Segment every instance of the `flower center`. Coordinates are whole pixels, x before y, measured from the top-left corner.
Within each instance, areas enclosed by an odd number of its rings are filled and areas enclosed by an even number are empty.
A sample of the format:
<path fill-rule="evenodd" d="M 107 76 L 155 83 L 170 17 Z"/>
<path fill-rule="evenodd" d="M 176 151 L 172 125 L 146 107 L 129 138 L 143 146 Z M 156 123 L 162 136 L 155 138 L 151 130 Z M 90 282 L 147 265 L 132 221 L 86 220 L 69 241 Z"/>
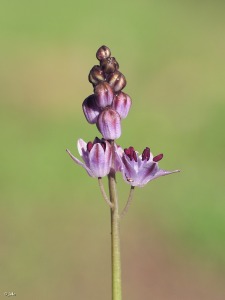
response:
<path fill-rule="evenodd" d="M 92 143 L 90 140 L 87 144 L 87 151 L 90 152 L 94 145 L 95 144 L 97 143 L 95 142 Z M 98 142 L 102 147 L 105 152 L 106 147 L 106 143 L 103 141 L 99 140 L 99 142 Z"/>
<path fill-rule="evenodd" d="M 124 151 L 125 154 L 129 157 L 132 162 L 133 159 L 136 163 L 137 161 L 137 157 L 136 153 L 134 149 L 134 147 L 130 146 L 129 148 L 125 148 Z"/>

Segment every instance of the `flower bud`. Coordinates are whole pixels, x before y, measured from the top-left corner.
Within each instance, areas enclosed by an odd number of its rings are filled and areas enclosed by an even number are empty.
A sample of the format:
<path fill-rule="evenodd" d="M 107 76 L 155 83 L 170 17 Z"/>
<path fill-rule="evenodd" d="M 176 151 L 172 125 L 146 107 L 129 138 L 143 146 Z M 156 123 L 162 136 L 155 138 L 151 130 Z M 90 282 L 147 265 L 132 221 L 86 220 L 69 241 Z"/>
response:
<path fill-rule="evenodd" d="M 119 70 L 119 65 L 115 58 L 113 57 L 109 57 L 100 61 L 100 65 L 105 73 L 109 74 L 115 72 L 118 68 Z"/>
<path fill-rule="evenodd" d="M 94 84 L 92 85 L 97 85 L 99 82 L 104 81 L 105 81 L 105 75 L 103 71 L 100 66 L 96 65 L 91 69 L 91 70 L 88 77 L 90 83 Z"/>
<path fill-rule="evenodd" d="M 100 61 L 111 56 L 111 52 L 109 48 L 108 47 L 103 45 L 104 46 L 102 46 L 98 49 L 96 54 L 96 58 Z"/>
<path fill-rule="evenodd" d="M 105 108 L 100 114 L 97 121 L 97 125 L 96 123 L 98 129 L 101 133 L 104 139 L 109 140 L 113 140 L 119 138 L 121 134 L 121 120 L 119 115 L 114 109 L 110 108 Z"/>
<path fill-rule="evenodd" d="M 122 92 L 118 92 L 114 97 L 113 101 L 112 108 L 117 111 L 122 119 L 127 117 L 129 111 L 132 103 L 131 98 L 126 94 Z"/>
<path fill-rule="evenodd" d="M 107 106 L 111 105 L 113 100 L 114 95 L 112 87 L 106 82 L 102 82 L 95 86 L 94 91 L 96 97 L 95 99 L 97 106 L 101 108 L 105 108 Z"/>
<path fill-rule="evenodd" d="M 87 120 L 90 124 L 95 124 L 97 122 L 97 118 L 98 118 L 100 112 L 100 108 L 96 105 L 95 99 L 95 95 L 93 94 L 92 94 L 84 100 L 82 106 L 84 114 Z"/>
<path fill-rule="evenodd" d="M 107 79 L 107 81 L 113 88 L 115 92 L 122 90 L 126 85 L 126 81 L 125 77 L 121 72 L 117 71 L 115 71 L 115 72 L 109 75 Z"/>

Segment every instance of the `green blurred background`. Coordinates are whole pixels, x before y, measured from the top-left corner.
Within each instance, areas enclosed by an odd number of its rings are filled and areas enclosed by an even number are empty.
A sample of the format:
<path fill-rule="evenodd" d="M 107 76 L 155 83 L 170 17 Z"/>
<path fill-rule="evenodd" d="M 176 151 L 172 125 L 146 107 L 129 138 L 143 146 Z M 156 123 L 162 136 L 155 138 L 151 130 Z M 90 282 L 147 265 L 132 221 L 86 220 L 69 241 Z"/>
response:
<path fill-rule="evenodd" d="M 158 179 L 142 189 L 137 189 L 131 208 L 121 224 L 122 247 L 123 289 L 124 299 L 185 300 L 212 300 L 225 299 L 225 187 L 224 183 L 225 155 L 224 129 L 225 125 L 225 20 L 224 15 L 225 3 L 221 1 L 117 1 L 109 2 L 81 1 L 14 1 L 2 0 L 0 6 L 0 105 L 1 150 L 0 183 L 1 187 L 0 258 L 0 299 L 6 291 L 14 291 L 19 299 L 94 299 L 103 300 L 110 299 L 110 228 L 109 211 L 100 194 L 96 180 L 87 176 L 84 170 L 74 164 L 65 151 L 67 147 L 77 156 L 76 139 L 92 140 L 98 133 L 97 129 L 86 122 L 81 109 L 81 102 L 93 92 L 87 76 L 91 67 L 97 63 L 94 52 L 103 44 L 109 46 L 128 82 L 125 92 L 131 96 L 133 105 L 129 115 L 122 123 L 123 134 L 117 142 L 124 147 L 132 145 L 140 151 L 146 146 L 150 146 L 154 154 L 165 153 L 160 165 L 164 169 L 182 169 L 181 173 Z M 118 181 L 121 209 L 125 202 L 129 189 L 119 174 Z"/>

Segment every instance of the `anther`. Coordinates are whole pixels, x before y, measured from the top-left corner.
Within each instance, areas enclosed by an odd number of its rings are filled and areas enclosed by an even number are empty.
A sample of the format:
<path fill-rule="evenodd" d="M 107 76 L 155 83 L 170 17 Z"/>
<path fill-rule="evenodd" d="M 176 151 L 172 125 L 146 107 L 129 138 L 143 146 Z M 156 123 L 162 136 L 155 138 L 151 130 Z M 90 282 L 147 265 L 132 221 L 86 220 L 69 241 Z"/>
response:
<path fill-rule="evenodd" d="M 163 154 L 158 154 L 160 155 L 155 156 L 153 159 L 154 162 L 158 162 L 159 161 L 163 158 Z"/>
<path fill-rule="evenodd" d="M 150 156 L 150 149 L 151 148 L 147 147 L 143 150 L 142 157 L 142 161 L 146 160 L 147 162 L 149 160 Z"/>

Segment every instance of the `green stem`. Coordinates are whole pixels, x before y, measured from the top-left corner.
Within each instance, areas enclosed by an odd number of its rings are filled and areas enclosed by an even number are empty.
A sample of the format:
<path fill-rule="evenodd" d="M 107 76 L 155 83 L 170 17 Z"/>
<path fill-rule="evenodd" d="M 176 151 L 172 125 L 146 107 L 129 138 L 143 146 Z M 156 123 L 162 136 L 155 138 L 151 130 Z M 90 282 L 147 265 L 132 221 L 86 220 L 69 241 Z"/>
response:
<path fill-rule="evenodd" d="M 99 176 L 98 181 L 101 192 L 103 196 L 103 198 L 108 205 L 112 208 L 113 208 L 113 204 L 112 203 L 108 198 L 105 191 L 102 181 L 102 177 L 101 179 Z"/>
<path fill-rule="evenodd" d="M 136 187 L 132 186 L 131 185 L 130 191 L 127 202 L 123 210 L 120 215 L 121 220 L 122 219 L 128 211 L 129 208 L 133 198 L 134 188 Z"/>
<path fill-rule="evenodd" d="M 121 269 L 120 246 L 119 224 L 120 216 L 119 218 L 118 200 L 117 191 L 116 187 L 115 172 L 113 171 L 108 175 L 109 189 L 110 200 L 113 206 L 111 209 L 111 248 L 112 270 L 112 300 L 122 300 L 121 274 Z M 112 143 L 111 141 L 112 147 L 114 149 L 113 141 Z M 113 161 L 114 159 L 114 153 L 113 155 Z"/>

